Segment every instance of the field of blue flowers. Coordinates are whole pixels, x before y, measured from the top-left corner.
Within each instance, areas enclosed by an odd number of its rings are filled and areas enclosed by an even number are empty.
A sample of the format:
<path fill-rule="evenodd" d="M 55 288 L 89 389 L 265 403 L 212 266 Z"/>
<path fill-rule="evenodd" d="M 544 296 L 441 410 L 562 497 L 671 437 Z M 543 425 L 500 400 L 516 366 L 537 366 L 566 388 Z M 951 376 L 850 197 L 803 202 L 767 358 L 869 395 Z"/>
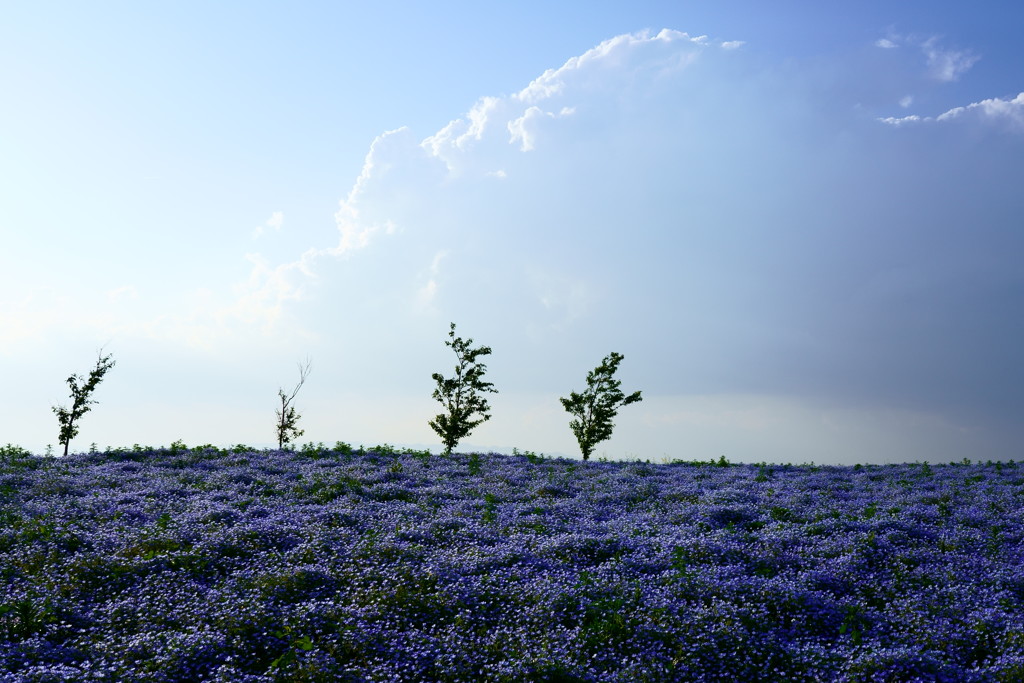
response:
<path fill-rule="evenodd" d="M 399 453 L 388 447 L 357 451 L 340 442 L 333 448 L 310 445 L 296 452 L 206 448 L 132 449 L 47 458 L 7 450 L 0 456 L 0 681 L 151 681 L 155 682 L 388 681 L 594 682 L 693 681 L 1024 681 L 1024 466 L 1011 463 L 831 467 L 695 463 L 585 462 L 526 455 Z"/>

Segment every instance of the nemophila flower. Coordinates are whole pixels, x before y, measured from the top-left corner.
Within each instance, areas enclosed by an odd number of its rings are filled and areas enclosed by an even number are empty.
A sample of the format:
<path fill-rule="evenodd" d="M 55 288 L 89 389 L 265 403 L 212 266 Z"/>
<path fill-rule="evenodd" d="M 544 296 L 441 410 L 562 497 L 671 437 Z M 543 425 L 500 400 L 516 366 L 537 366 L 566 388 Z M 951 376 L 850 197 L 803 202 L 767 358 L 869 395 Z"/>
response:
<path fill-rule="evenodd" d="M 278 451 L 251 453 L 145 451 L 75 456 L 0 475 L 14 493 L 1 507 L 0 665 L 9 680 L 269 681 L 276 680 L 402 681 L 869 680 L 1019 680 L 1024 633 L 1021 473 L 1013 466 L 843 468 L 662 466 L 497 456 L 431 456 Z"/>

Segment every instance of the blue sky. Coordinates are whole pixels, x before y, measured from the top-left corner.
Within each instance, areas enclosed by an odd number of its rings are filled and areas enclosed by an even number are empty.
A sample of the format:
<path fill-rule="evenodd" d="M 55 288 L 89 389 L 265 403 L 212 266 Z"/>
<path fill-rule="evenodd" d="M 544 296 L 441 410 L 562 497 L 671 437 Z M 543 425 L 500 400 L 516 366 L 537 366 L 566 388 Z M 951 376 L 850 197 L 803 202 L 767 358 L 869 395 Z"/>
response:
<path fill-rule="evenodd" d="M 625 356 L 617 378 L 645 399 L 620 411 L 612 439 L 597 446 L 595 457 L 837 463 L 1022 458 L 1024 396 L 1024 224 L 1024 51 L 1016 34 L 1024 13 L 1015 3 L 766 3 L 750 2 L 523 3 L 487 9 L 476 3 L 170 3 L 37 3 L 5 7 L 0 25 L 0 236 L 0 371 L 5 392 L 0 439 L 40 452 L 58 440 L 52 405 L 69 402 L 65 377 L 90 370 L 100 346 L 116 360 L 71 448 L 197 443 L 271 445 L 278 388 L 295 385 L 300 360 L 312 359 L 312 374 L 296 400 L 304 440 L 441 447 L 427 423 L 441 408 L 431 397 L 433 372 L 451 373 L 455 357 L 444 345 L 449 324 L 494 352 L 487 359 L 492 415 L 459 448 L 579 454 L 559 397 L 585 388 L 585 375 L 613 350 Z"/>

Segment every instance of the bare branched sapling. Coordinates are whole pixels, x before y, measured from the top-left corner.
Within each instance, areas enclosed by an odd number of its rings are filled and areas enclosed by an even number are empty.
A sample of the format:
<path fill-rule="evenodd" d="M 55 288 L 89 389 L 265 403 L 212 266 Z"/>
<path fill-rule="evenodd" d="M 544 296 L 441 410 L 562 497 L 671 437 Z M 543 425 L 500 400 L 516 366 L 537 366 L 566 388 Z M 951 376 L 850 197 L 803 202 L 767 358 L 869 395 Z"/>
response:
<path fill-rule="evenodd" d="M 559 398 L 565 409 L 577 418 L 569 424 L 580 445 L 584 461 L 592 454 L 596 444 L 611 437 L 613 426 L 612 419 L 617 413 L 618 408 L 641 400 L 641 392 L 637 391 L 626 397 L 619 388 L 621 382 L 612 378 L 624 356 L 613 352 L 604 358 L 600 366 L 588 373 L 587 380 L 588 388 L 582 395 L 572 391 L 569 398 Z"/>
<path fill-rule="evenodd" d="M 106 372 L 114 366 L 115 362 L 111 360 L 111 355 L 103 356 L 101 348 L 96 366 L 90 373 L 87 379 L 74 375 L 70 376 L 66 381 L 71 390 L 72 405 L 70 411 L 63 406 L 53 406 L 52 410 L 57 416 L 60 428 L 58 444 L 64 444 L 64 457 L 68 454 L 69 443 L 79 432 L 78 420 L 91 409 L 90 405 L 98 402 L 90 398 L 97 385 L 101 382 Z"/>
<path fill-rule="evenodd" d="M 297 421 L 301 417 L 296 411 L 292 403 L 308 376 L 311 369 L 311 362 L 308 358 L 304 364 L 299 364 L 300 380 L 291 393 L 287 394 L 279 387 L 279 396 L 281 403 L 280 409 L 276 411 L 277 421 L 278 449 L 282 449 L 304 434 L 304 430 L 297 429 Z"/>
<path fill-rule="evenodd" d="M 455 351 L 458 361 L 453 378 L 447 379 L 437 372 L 431 376 L 438 384 L 432 396 L 445 407 L 446 413 L 437 415 L 429 424 L 441 438 L 445 446 L 445 453 L 450 454 L 460 440 L 466 436 L 477 426 L 490 418 L 488 402 L 479 394 L 483 391 L 497 393 L 492 384 L 481 379 L 486 370 L 486 365 L 476 359 L 492 352 L 490 347 L 471 348 L 472 339 L 463 340 L 455 335 L 455 323 L 452 321 L 449 334 L 450 340 L 444 343 Z M 474 415 L 480 415 L 479 419 L 472 419 Z"/>

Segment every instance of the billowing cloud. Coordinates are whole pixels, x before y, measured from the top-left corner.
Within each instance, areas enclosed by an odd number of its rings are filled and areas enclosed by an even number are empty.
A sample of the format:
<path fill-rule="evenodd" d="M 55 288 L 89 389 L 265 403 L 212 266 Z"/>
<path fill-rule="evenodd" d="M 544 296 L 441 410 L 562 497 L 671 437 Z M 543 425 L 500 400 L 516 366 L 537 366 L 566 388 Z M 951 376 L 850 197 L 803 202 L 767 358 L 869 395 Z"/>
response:
<path fill-rule="evenodd" d="M 1012 99 L 992 98 L 951 109 L 934 117 L 928 116 L 910 115 L 902 117 L 884 117 L 877 120 L 890 125 L 899 126 L 910 124 L 975 120 L 987 124 L 1002 124 L 1017 132 L 1024 132 L 1024 91 Z"/>
<path fill-rule="evenodd" d="M 248 274 L 228 287 L 214 285 L 197 288 L 174 299 L 154 301 L 144 293 L 123 290 L 110 295 L 112 304 L 137 303 L 137 311 L 97 311 L 79 302 L 65 302 L 47 314 L 18 313 L 18 324 L 4 325 L 3 336 L 25 339 L 46 327 L 74 322 L 76 309 L 90 326 L 101 324 L 122 334 L 176 340 L 209 349 L 254 327 L 264 335 L 283 334 L 287 308 L 307 300 L 317 277 L 336 269 L 338 260 L 351 264 L 353 254 L 370 250 L 382 238 L 414 235 L 430 222 L 432 203 L 439 207 L 457 192 L 480 193 L 456 183 L 482 180 L 499 187 L 516 177 L 517 158 L 542 146 L 548 128 L 573 118 L 579 104 L 604 107 L 608 97 L 620 98 L 624 85 L 635 81 L 640 72 L 657 75 L 674 73 L 692 63 L 703 50 L 737 48 L 738 40 L 713 46 L 705 38 L 667 29 L 616 36 L 548 71 L 510 95 L 481 97 L 468 111 L 434 133 L 418 140 L 407 126 L 383 132 L 370 145 L 359 175 L 334 212 L 337 242 L 310 247 L 290 260 L 258 253 L 245 254 Z M 426 307 L 439 294 L 438 256 L 421 282 L 411 281 L 407 298 Z M 250 234 L 254 240 L 282 230 L 285 219 L 284 211 L 275 211 Z M 567 312 L 578 310 L 580 295 L 549 294 L 548 303 Z M 447 254 L 446 247 L 432 246 L 432 252 Z M 291 332 L 303 332 L 292 325 Z"/>
<path fill-rule="evenodd" d="M 339 207 L 334 217 L 341 238 L 335 247 L 315 250 L 320 253 L 346 257 L 350 252 L 365 248 L 370 244 L 371 236 L 381 232 L 392 235 L 396 229 L 396 223 L 376 209 L 382 198 L 378 195 L 382 184 L 402 180 L 394 178 L 395 174 L 407 173 L 424 160 L 420 150 L 408 144 L 411 131 L 404 127 L 382 133 L 374 140 L 366 157 L 360 175 L 346 197 L 339 202 Z"/>
<path fill-rule="evenodd" d="M 487 129 L 489 120 L 502 114 L 498 111 L 504 108 L 502 98 L 486 96 L 479 99 L 464 117 L 455 119 L 436 133 L 423 140 L 421 145 L 432 156 L 443 161 L 449 172 L 456 172 L 456 158 L 465 154 L 474 142 L 479 142 Z"/>
<path fill-rule="evenodd" d="M 536 78 L 524 88 L 508 96 L 483 96 L 462 116 L 417 142 L 407 127 L 387 131 L 373 140 L 359 176 L 345 198 L 341 200 L 334 216 L 339 235 L 337 246 L 309 248 L 300 261 L 273 266 L 255 257 L 248 281 L 236 286 L 237 299 L 233 308 L 249 317 L 262 316 L 263 320 L 275 321 L 284 302 L 303 299 L 304 290 L 299 281 L 324 267 L 323 257 L 346 257 L 368 248 L 379 235 L 395 235 L 424 222 L 421 205 L 407 215 L 402 209 L 411 199 L 407 188 L 415 187 L 418 198 L 429 192 L 442 197 L 447 183 L 482 178 L 508 179 L 516 155 L 537 149 L 544 126 L 573 115 L 578 102 L 611 94 L 618 96 L 620 82 L 634 80 L 637 69 L 661 75 L 689 66 L 701 51 L 710 47 L 705 36 L 691 37 L 687 33 L 665 29 L 653 35 L 647 31 L 614 37 Z M 437 292 L 437 259 L 426 282 L 417 286 L 412 296 L 422 305 L 431 302 Z M 737 48 L 741 41 L 722 42 L 721 49 Z"/>
<path fill-rule="evenodd" d="M 440 130 L 424 139 L 421 145 L 431 156 L 443 162 L 450 173 L 464 172 L 470 167 L 482 174 L 498 174 L 493 167 L 474 168 L 480 156 L 501 156 L 500 145 L 488 146 L 487 134 L 501 136 L 500 131 L 507 131 L 506 142 L 524 152 L 535 148 L 539 127 L 544 119 L 553 120 L 571 115 L 576 110 L 571 99 L 592 96 L 595 91 L 607 90 L 608 84 L 636 69 L 656 69 L 661 73 L 685 67 L 708 45 L 706 36 L 690 37 L 687 33 L 664 29 L 652 36 L 648 31 L 616 36 L 583 53 L 566 61 L 561 67 L 549 69 L 513 95 L 504 97 L 486 96 L 477 101 L 467 114 L 450 122 Z M 743 41 L 732 41 L 721 44 L 724 49 L 736 48 Z"/>
<path fill-rule="evenodd" d="M 573 113 L 573 108 L 566 107 L 557 113 L 543 111 L 538 106 L 530 106 L 520 117 L 507 123 L 507 128 L 510 134 L 509 143 L 519 143 L 520 150 L 525 152 L 534 149 L 536 142 L 537 128 L 541 119 L 546 118 L 553 119 L 567 116 Z"/>
<path fill-rule="evenodd" d="M 1002 122 L 1012 125 L 1019 131 L 1024 132 L 1024 91 L 1012 99 L 991 98 L 965 106 L 951 109 L 935 118 L 939 121 L 944 121 L 975 116 L 987 121 Z"/>
<path fill-rule="evenodd" d="M 558 69 L 549 69 L 516 94 L 515 99 L 531 105 L 551 98 L 563 92 L 570 81 L 577 87 L 588 84 L 593 76 L 627 61 L 627 56 L 633 57 L 637 50 L 644 50 L 643 61 L 644 68 L 670 69 L 684 67 L 695 58 L 696 53 L 676 48 L 680 44 L 689 44 L 701 47 L 708 45 L 707 36 L 690 37 L 687 33 L 669 29 L 663 29 L 652 37 L 648 31 L 617 36 L 605 41 L 581 55 L 570 59 Z M 720 46 L 727 49 L 738 46 L 728 41 Z"/>

